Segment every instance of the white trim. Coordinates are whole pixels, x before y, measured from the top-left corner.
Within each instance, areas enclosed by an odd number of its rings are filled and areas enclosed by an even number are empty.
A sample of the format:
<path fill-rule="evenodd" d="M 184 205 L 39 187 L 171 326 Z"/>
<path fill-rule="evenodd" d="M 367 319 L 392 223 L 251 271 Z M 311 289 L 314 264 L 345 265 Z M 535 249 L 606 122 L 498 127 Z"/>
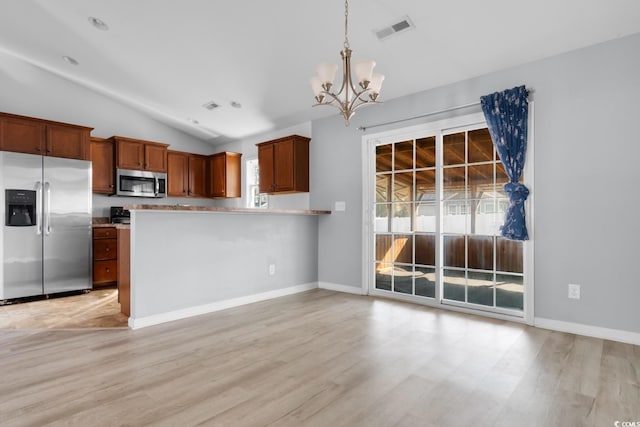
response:
<path fill-rule="evenodd" d="M 525 274 L 523 278 L 524 290 L 524 305 L 523 309 L 525 322 L 529 325 L 534 325 L 535 301 L 535 282 L 534 273 L 535 271 L 534 258 L 535 253 L 534 248 L 535 235 L 534 224 L 534 203 L 535 193 L 534 188 L 535 184 L 534 171 L 534 147 L 535 141 L 534 132 L 535 128 L 534 115 L 534 102 L 529 100 L 528 131 L 528 136 L 526 156 L 523 172 L 524 183 L 528 186 L 529 191 L 529 195 L 525 203 L 526 226 L 528 231 L 529 237 L 528 241 L 523 242 L 523 254 L 524 270 Z"/>
<path fill-rule="evenodd" d="M 129 317 L 128 326 L 132 329 L 137 329 L 163 323 L 205 314 L 239 306 L 267 300 L 302 292 L 318 288 L 318 282 L 304 284 L 290 287 L 236 298 L 230 299 L 163 313 L 137 318 Z"/>
<path fill-rule="evenodd" d="M 362 287 L 361 294 L 365 295 L 369 294 L 370 286 L 373 279 L 371 269 L 371 260 L 373 257 L 373 244 L 371 236 L 373 233 L 373 211 L 372 190 L 370 181 L 370 177 L 374 174 L 374 164 L 373 155 L 374 145 L 368 142 L 369 136 L 362 136 L 362 181 L 364 188 L 362 195 L 362 224 L 363 229 L 362 238 Z"/>
<path fill-rule="evenodd" d="M 374 256 L 373 229 L 374 181 L 370 178 L 375 175 L 375 166 L 374 151 L 376 146 L 433 134 L 437 137 L 436 155 L 441 156 L 440 148 L 442 143 L 441 139 L 443 135 L 486 127 L 486 121 L 482 111 L 397 129 L 363 135 L 362 142 L 363 219 L 362 236 L 362 262 L 363 294 L 395 298 L 396 294 L 390 295 L 375 289 L 375 279 L 371 266 Z M 526 202 L 527 224 L 530 240 L 523 244 L 524 275 L 523 280 L 525 294 L 523 298 L 524 304 L 522 314 L 518 316 L 505 314 L 499 309 L 489 311 L 469 309 L 455 310 L 491 317 L 489 313 L 496 314 L 498 318 L 503 318 L 532 325 L 534 317 L 534 247 L 533 243 L 534 229 L 533 213 L 534 185 L 533 167 L 534 159 L 534 115 L 533 102 L 530 102 L 530 110 L 528 126 L 529 133 L 525 167 L 523 173 L 524 181 L 531 192 Z M 425 304 L 436 307 L 447 308 L 452 306 L 441 301 L 440 288 L 438 287 L 435 301 Z M 436 256 L 441 256 L 441 250 L 438 239 L 436 243 Z M 419 298 L 399 298 L 413 302 L 422 303 Z M 437 224 L 436 235 L 441 235 L 441 224 Z M 437 282 L 440 282 L 440 269 L 436 269 Z M 441 173 L 436 172 L 436 179 L 441 179 Z M 436 194 L 436 199 L 441 200 L 440 194 Z M 442 186 L 438 184 L 436 192 Z M 441 259 L 436 265 L 442 265 Z"/>
<path fill-rule="evenodd" d="M 327 282 L 318 282 L 318 288 L 323 289 L 340 292 L 358 295 L 367 295 L 365 288 L 361 288 L 345 285 Z"/>
<path fill-rule="evenodd" d="M 525 323 L 523 318 L 520 316 L 515 316 L 492 311 L 485 311 L 448 304 L 438 303 L 435 299 L 421 298 L 419 299 L 412 295 L 397 293 L 393 293 L 389 291 L 375 289 L 370 292 L 369 296 L 385 298 L 385 299 L 394 300 L 416 304 L 436 309 L 457 312 L 482 317 L 493 318 L 493 319 L 509 321 L 517 323 Z"/>
<path fill-rule="evenodd" d="M 538 328 L 546 329 L 596 338 L 609 340 L 636 345 L 640 345 L 640 333 L 588 325 L 536 317 L 534 320 L 534 326 Z"/>

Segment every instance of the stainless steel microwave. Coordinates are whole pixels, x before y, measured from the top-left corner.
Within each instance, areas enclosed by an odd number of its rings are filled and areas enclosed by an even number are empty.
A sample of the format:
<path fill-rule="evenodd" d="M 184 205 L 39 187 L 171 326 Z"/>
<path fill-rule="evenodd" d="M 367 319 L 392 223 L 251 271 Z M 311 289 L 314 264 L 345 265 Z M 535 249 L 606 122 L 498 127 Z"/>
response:
<path fill-rule="evenodd" d="M 167 173 L 145 171 L 118 169 L 116 171 L 116 195 L 121 196 L 143 197 L 160 198 L 167 197 Z"/>

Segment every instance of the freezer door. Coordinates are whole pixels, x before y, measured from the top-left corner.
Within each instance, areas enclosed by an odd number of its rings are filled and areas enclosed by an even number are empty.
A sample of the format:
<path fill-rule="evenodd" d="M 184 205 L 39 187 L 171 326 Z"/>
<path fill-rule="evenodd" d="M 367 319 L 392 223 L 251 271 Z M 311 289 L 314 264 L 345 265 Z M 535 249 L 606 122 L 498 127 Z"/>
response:
<path fill-rule="evenodd" d="M 40 295 L 43 293 L 42 278 L 42 236 L 40 232 L 42 203 L 40 199 L 36 198 L 36 216 L 39 226 L 21 226 L 17 227 L 7 226 L 6 215 L 6 201 L 5 197 L 7 189 L 36 190 L 40 196 L 39 184 L 42 180 L 42 156 L 7 152 L 0 152 L 0 217 L 2 222 L 0 228 L 0 300 Z"/>
<path fill-rule="evenodd" d="M 91 289 L 91 162 L 87 161 L 48 157 L 44 157 L 43 193 L 44 209 L 43 227 L 44 241 L 44 293 L 47 294 L 86 289 Z"/>

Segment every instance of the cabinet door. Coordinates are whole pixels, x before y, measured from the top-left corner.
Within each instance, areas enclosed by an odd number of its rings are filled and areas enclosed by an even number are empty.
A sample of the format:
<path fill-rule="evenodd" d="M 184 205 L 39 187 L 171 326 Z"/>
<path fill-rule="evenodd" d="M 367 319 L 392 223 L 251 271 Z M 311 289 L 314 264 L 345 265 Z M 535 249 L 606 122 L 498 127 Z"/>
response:
<path fill-rule="evenodd" d="M 294 160 L 294 140 L 285 140 L 274 144 L 274 171 L 275 191 L 293 191 L 295 187 Z"/>
<path fill-rule="evenodd" d="M 89 160 L 89 131 L 87 130 L 49 124 L 47 128 L 46 154 L 50 156 L 74 159 L 85 160 Z"/>
<path fill-rule="evenodd" d="M 0 120 L 0 150 L 18 152 L 30 154 L 45 154 L 46 126 L 40 122 L 16 118 L 2 117 Z"/>
<path fill-rule="evenodd" d="M 101 261 L 94 261 L 93 266 L 93 283 L 98 284 L 111 282 L 115 282 L 117 279 L 117 260 L 103 260 Z"/>
<path fill-rule="evenodd" d="M 224 153 L 214 155 L 210 156 L 210 197 L 225 197 L 226 193 L 226 187 L 225 178 L 226 174 L 225 165 L 225 158 Z"/>
<path fill-rule="evenodd" d="M 160 172 L 167 172 L 167 150 L 166 146 L 162 146 L 153 144 L 144 144 L 144 154 L 145 162 L 144 169 L 146 170 Z"/>
<path fill-rule="evenodd" d="M 274 144 L 258 145 L 259 180 L 259 191 L 262 193 L 269 193 L 275 191 L 274 172 Z"/>
<path fill-rule="evenodd" d="M 206 197 L 207 193 L 206 189 L 207 183 L 207 178 L 206 174 L 207 166 L 207 156 L 191 155 L 189 157 L 189 196 L 196 197 Z"/>
<path fill-rule="evenodd" d="M 186 197 L 188 193 L 188 157 L 185 153 L 177 152 L 173 152 L 169 151 L 167 155 L 168 171 L 168 196 L 181 197 Z"/>
<path fill-rule="evenodd" d="M 123 169 L 144 170 L 144 144 L 140 142 L 124 140 L 117 140 L 116 153 L 117 157 L 116 162 L 116 168 Z"/>
<path fill-rule="evenodd" d="M 91 156 L 93 174 L 92 187 L 93 193 L 109 194 L 113 194 L 115 190 L 114 181 L 114 172 L 115 168 L 114 161 L 114 146 L 113 141 L 108 140 L 104 140 L 100 138 L 91 138 Z"/>
<path fill-rule="evenodd" d="M 225 165 L 226 173 L 225 180 L 226 178 L 225 195 L 228 198 L 237 198 L 241 197 L 242 182 L 241 161 L 242 153 L 226 153 L 226 158 Z"/>
<path fill-rule="evenodd" d="M 111 239 L 95 239 L 93 242 L 93 254 L 94 260 L 106 260 L 117 259 L 117 238 Z"/>

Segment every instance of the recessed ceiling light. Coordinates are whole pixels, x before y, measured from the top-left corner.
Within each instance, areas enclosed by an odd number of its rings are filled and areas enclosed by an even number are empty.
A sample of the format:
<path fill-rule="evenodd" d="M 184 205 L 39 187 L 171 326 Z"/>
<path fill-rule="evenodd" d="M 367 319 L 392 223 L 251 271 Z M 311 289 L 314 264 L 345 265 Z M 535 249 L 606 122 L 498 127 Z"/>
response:
<path fill-rule="evenodd" d="M 79 65 L 79 62 L 75 59 L 69 56 L 63 56 L 62 59 L 66 62 L 70 64 L 75 66 Z"/>
<path fill-rule="evenodd" d="M 94 17 L 88 17 L 88 21 L 96 28 L 103 31 L 107 31 L 109 28 L 107 24 L 105 22 L 98 18 Z"/>
<path fill-rule="evenodd" d="M 235 101 L 233 101 L 229 104 L 233 107 L 236 108 L 242 108 L 242 105 L 239 103 Z"/>

